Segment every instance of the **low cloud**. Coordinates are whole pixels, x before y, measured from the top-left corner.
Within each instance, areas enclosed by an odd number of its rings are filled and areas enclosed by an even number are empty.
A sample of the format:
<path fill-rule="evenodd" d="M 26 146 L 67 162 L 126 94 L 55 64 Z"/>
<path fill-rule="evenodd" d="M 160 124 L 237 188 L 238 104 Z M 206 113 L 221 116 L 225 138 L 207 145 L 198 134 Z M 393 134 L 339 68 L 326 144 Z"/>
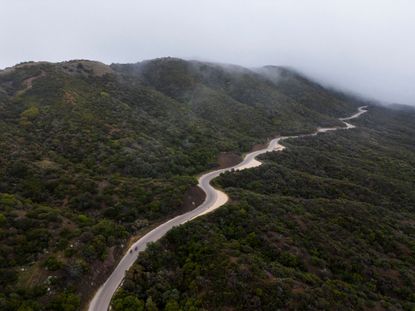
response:
<path fill-rule="evenodd" d="M 400 0 L 393 1 L 351 0 L 337 1 L 221 0 L 199 1 L 183 0 L 121 1 L 75 0 L 40 0 L 34 1 L 18 0 L 12 1 L 0 0 L 2 11 L 0 39 L 3 45 L 0 51 L 0 69 L 22 61 L 33 60 L 58 61 L 83 58 L 98 60 L 108 63 L 133 62 L 157 57 L 170 56 L 237 64 L 250 67 L 269 65 L 291 66 L 317 79 L 321 82 L 387 102 L 396 102 L 415 105 L 415 43 L 413 39 L 415 2 Z"/>

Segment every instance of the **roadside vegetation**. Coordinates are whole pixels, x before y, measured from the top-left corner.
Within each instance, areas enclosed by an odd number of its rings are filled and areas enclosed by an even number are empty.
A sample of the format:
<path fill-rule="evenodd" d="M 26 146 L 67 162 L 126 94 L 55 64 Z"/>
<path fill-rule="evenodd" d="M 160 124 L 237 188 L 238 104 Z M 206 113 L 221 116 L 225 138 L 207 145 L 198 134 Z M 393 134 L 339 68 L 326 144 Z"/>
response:
<path fill-rule="evenodd" d="M 225 67 L 212 64 L 166 58 L 136 64 L 108 66 L 92 61 L 73 61 L 56 64 L 44 63 L 24 63 L 0 73 L 0 310 L 78 310 L 111 271 L 132 237 L 141 234 L 157 223 L 189 208 L 204 198 L 195 190 L 196 180 L 195 175 L 214 167 L 220 151 L 239 153 L 247 151 L 253 146 L 279 134 L 307 132 L 318 126 L 339 124 L 335 117 L 351 113 L 360 103 L 356 100 L 326 89 L 289 70 L 275 67 L 266 69 L 267 74 L 238 67 Z"/>
<path fill-rule="evenodd" d="M 312 137 L 283 141 L 288 148 L 282 152 L 263 155 L 264 164 L 258 168 L 237 172 L 226 173 L 214 182 L 230 194 L 231 202 L 210 214 L 174 229 L 144 252 L 129 272 L 122 288 L 113 299 L 114 310 L 222 310 L 413 310 L 415 306 L 415 143 L 414 110 L 401 111 L 372 106 L 367 114 L 352 122 L 360 126 L 352 130 L 331 132 Z"/>

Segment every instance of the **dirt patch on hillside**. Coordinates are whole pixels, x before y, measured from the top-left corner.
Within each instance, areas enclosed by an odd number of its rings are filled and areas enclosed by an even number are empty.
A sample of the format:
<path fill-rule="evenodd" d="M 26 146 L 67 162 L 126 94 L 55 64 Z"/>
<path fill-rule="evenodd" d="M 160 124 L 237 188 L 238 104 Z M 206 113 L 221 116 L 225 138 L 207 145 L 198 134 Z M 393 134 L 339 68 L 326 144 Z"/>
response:
<path fill-rule="evenodd" d="M 265 148 L 268 146 L 269 142 L 267 142 L 260 144 L 256 144 L 252 147 L 251 152 L 257 151 Z"/>
<path fill-rule="evenodd" d="M 217 161 L 219 168 L 227 168 L 235 165 L 241 162 L 242 161 L 242 157 L 239 155 L 235 153 L 231 152 L 221 152 L 218 156 L 218 157 Z"/>
<path fill-rule="evenodd" d="M 38 79 L 46 76 L 46 73 L 42 70 L 40 74 L 36 76 L 25 79 L 22 83 L 22 84 L 24 87 L 24 89 L 20 90 L 16 93 L 16 96 L 18 96 L 23 94 L 32 88 L 33 84 L 33 80 L 34 81 Z"/>
<path fill-rule="evenodd" d="M 187 190 L 184 196 L 184 197 L 181 210 L 180 209 L 180 214 L 191 210 L 200 205 L 205 200 L 206 196 L 205 192 L 200 188 L 197 186 L 192 186 L 191 188 Z"/>
<path fill-rule="evenodd" d="M 46 73 L 42 70 L 40 74 L 34 77 L 31 77 L 23 81 L 23 83 L 26 87 L 28 89 L 32 88 L 33 82 L 35 80 L 46 76 Z"/>
<path fill-rule="evenodd" d="M 241 162 L 243 159 L 241 155 L 234 152 L 221 152 L 218 156 L 217 160 L 218 168 L 223 169 L 223 168 L 227 168 L 235 165 Z M 256 144 L 251 148 L 250 152 L 258 151 L 267 147 L 269 143 L 269 141 L 265 141 L 267 142 L 260 144 Z"/>
<path fill-rule="evenodd" d="M 72 106 L 76 105 L 76 96 L 74 92 L 69 92 L 71 91 L 64 90 L 64 102 L 69 105 Z"/>

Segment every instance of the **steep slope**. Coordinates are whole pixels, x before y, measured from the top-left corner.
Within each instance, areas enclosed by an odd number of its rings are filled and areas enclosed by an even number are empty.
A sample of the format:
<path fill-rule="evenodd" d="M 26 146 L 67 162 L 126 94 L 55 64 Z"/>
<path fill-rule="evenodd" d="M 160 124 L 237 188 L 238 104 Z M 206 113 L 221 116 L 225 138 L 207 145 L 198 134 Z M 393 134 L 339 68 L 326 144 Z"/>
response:
<path fill-rule="evenodd" d="M 284 134 L 303 132 L 307 129 L 311 130 L 317 126 L 340 124 L 331 117 L 338 117 L 352 112 L 358 105 L 358 100 L 344 101 L 338 99 L 335 92 L 331 92 L 291 71 L 277 67 L 268 67 L 252 70 L 237 66 L 212 64 L 193 61 L 189 62 L 172 58 L 163 58 L 130 65 L 114 65 L 113 68 L 122 72 L 139 77 L 148 85 L 153 87 L 164 94 L 190 106 L 197 115 L 206 118 L 206 108 L 213 115 L 217 107 L 209 105 L 204 105 L 203 115 L 199 113 L 199 101 L 210 102 L 216 101 L 224 107 L 238 111 L 238 106 L 231 103 L 238 103 L 244 105 L 245 109 L 256 112 L 252 115 L 252 126 L 260 121 L 264 132 L 275 134 L 275 129 Z M 207 119 L 211 122 L 217 120 L 213 118 Z M 219 97 L 214 99 L 213 94 Z M 271 70 L 273 76 L 271 80 Z"/>
<path fill-rule="evenodd" d="M 332 109 L 308 107 L 293 96 L 278 89 L 278 84 L 261 74 L 244 68 L 178 60 L 166 58 L 130 65 L 105 65 L 101 63 L 83 60 L 60 63 L 25 63 L 0 72 L 0 227 L 0 310 L 15 310 L 26 307 L 35 310 L 60 310 L 71 306 L 76 309 L 111 270 L 131 237 L 147 231 L 158 222 L 197 204 L 204 198 L 195 187 L 195 175 L 216 165 L 216 158 L 220 151 L 239 153 L 249 150 L 252 146 L 280 133 L 306 132 L 318 126 L 338 124 L 334 117 L 341 112 L 353 111 L 358 102 L 339 104 L 333 92 L 311 85 L 307 85 L 307 95 L 314 96 L 313 89 L 326 98 L 322 106 L 334 105 Z M 303 83 L 298 79 L 296 88 Z"/>
<path fill-rule="evenodd" d="M 401 111 L 372 106 L 367 114 L 354 121 L 359 127 L 349 131 L 330 132 L 317 136 L 285 141 L 287 148 L 284 152 L 263 155 L 265 164 L 255 169 L 223 174 L 216 183 L 231 195 L 231 202 L 214 213 L 175 229 L 141 255 L 136 264 L 129 272 L 123 287 L 113 301 L 113 310 L 121 310 L 126 306 L 155 306 L 161 309 L 207 310 L 412 310 L 415 306 L 415 190 L 415 127 L 413 122 L 415 111 L 411 109 Z"/>
<path fill-rule="evenodd" d="M 331 90 L 328 92 L 324 87 L 313 81 L 303 76 L 292 69 L 282 67 L 270 66 L 264 66 L 256 71 L 268 78 L 275 86 L 278 91 L 300 103 L 310 109 L 326 115 L 334 115 L 338 117 L 344 115 L 344 112 L 349 110 L 351 105 L 355 104 L 358 99 L 348 94 L 347 95 L 335 90 Z"/>

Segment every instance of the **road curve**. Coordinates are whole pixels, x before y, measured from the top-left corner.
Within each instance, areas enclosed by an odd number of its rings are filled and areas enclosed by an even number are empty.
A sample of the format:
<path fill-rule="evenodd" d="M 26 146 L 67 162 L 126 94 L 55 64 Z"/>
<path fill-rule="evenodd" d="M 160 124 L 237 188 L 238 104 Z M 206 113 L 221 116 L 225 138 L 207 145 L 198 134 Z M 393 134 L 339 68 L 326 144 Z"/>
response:
<path fill-rule="evenodd" d="M 271 140 L 267 147 L 263 149 L 249 153 L 244 157 L 243 161 L 236 165 L 229 168 L 221 169 L 209 172 L 201 176 L 198 181 L 198 185 L 206 194 L 205 201 L 195 209 L 186 213 L 173 218 L 157 227 L 149 232 L 133 244 L 123 257 L 107 280 L 98 290 L 89 305 L 88 311 L 104 311 L 108 310 L 112 297 L 124 278 L 126 270 L 130 268 L 136 260 L 140 252 L 144 251 L 148 243 L 156 241 L 166 234 L 172 228 L 185 223 L 197 217 L 210 212 L 225 204 L 228 200 L 228 196 L 223 192 L 212 187 L 210 183 L 214 178 L 218 177 L 221 173 L 233 170 L 241 170 L 258 166 L 263 164 L 255 159 L 258 155 L 273 151 L 282 151 L 285 147 L 279 143 L 285 139 L 303 137 L 314 136 L 320 133 L 342 129 L 348 129 L 355 128 L 355 126 L 347 122 L 358 117 L 367 111 L 367 105 L 359 108 L 357 113 L 349 117 L 339 119 L 346 125 L 346 127 L 318 128 L 314 133 L 294 136 L 283 136 Z"/>

